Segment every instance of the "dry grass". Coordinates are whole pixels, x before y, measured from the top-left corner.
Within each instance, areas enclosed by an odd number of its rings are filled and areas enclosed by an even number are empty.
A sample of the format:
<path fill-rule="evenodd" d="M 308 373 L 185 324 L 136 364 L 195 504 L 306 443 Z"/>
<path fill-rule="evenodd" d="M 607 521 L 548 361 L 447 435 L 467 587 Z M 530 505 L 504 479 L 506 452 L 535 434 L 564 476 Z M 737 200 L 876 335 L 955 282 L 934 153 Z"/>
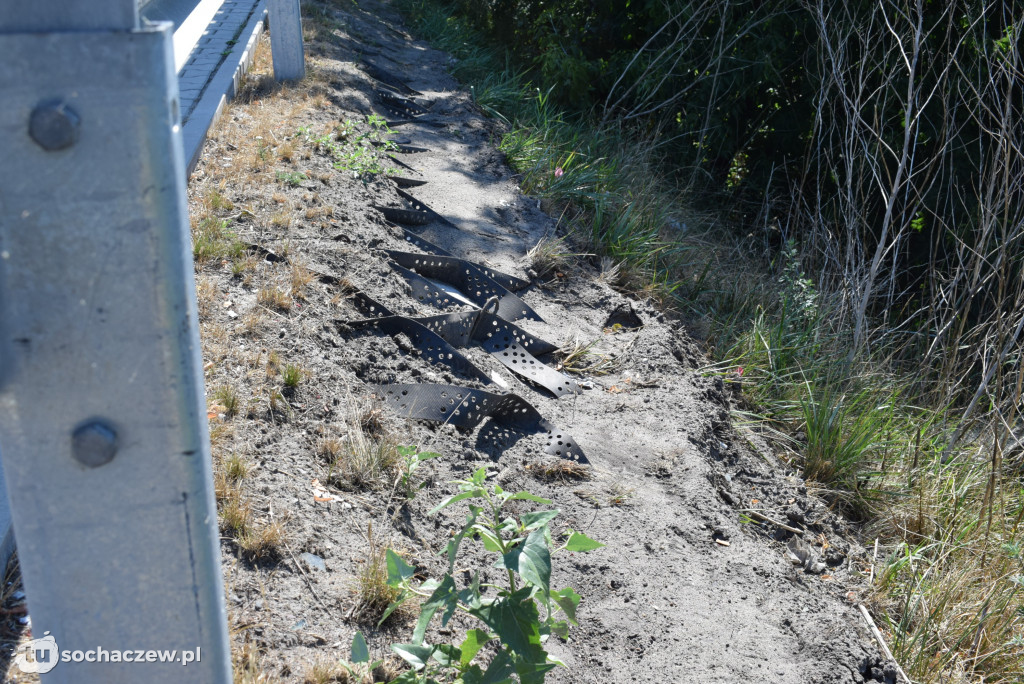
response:
<path fill-rule="evenodd" d="M 200 321 L 207 321 L 215 309 L 215 302 L 217 294 L 217 290 L 216 283 L 210 278 L 203 276 L 196 278 L 196 288 L 198 312 Z"/>
<path fill-rule="evenodd" d="M 556 369 L 578 375 L 603 375 L 612 372 L 616 366 L 616 362 L 612 357 L 594 352 L 593 349 L 598 340 L 585 343 L 578 337 L 575 338 L 554 353 L 561 358 Z"/>
<path fill-rule="evenodd" d="M 233 680 L 234 684 L 278 684 L 281 680 L 267 671 L 262 664 L 262 654 L 259 648 L 250 639 L 246 638 L 240 644 L 236 643 L 232 649 L 232 658 Z"/>
<path fill-rule="evenodd" d="M 314 279 L 313 275 L 302 260 L 298 259 L 291 259 L 290 284 L 290 294 L 293 299 L 298 300 L 306 300 L 305 290 Z"/>
<path fill-rule="evenodd" d="M 347 670 L 343 667 L 338 659 L 322 656 L 320 656 L 307 670 L 302 680 L 303 684 L 330 684 L 334 683 L 345 684 L 349 684 L 350 680 Z"/>
<path fill-rule="evenodd" d="M 544 237 L 533 247 L 527 253 L 527 259 L 539 277 L 544 278 L 555 276 L 569 268 L 572 260 L 578 256 L 568 249 L 566 238 L 562 237 Z"/>
<path fill-rule="evenodd" d="M 376 624 L 385 610 L 399 595 L 398 589 L 388 585 L 386 546 L 378 542 L 374 535 L 371 522 L 366 530 L 367 552 L 357 576 L 357 605 L 354 613 L 360 620 Z"/>
<path fill-rule="evenodd" d="M 553 481 L 564 483 L 589 479 L 592 475 L 590 467 L 573 461 L 560 459 L 552 461 L 539 461 L 526 465 L 527 470 L 540 480 Z"/>
<path fill-rule="evenodd" d="M 260 289 L 257 295 L 257 302 L 261 305 L 273 310 L 285 312 L 290 311 L 293 303 L 291 296 L 288 293 L 277 287 L 272 285 L 266 285 Z"/>

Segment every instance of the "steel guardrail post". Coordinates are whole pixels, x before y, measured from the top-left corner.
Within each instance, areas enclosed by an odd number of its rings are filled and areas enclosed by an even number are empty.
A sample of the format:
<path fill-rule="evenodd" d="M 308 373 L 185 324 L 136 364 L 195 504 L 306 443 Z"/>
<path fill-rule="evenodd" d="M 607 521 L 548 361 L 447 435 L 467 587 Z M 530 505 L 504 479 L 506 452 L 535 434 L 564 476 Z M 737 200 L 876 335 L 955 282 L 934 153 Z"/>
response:
<path fill-rule="evenodd" d="M 231 682 L 230 654 L 205 408 L 178 98 L 169 23 L 138 26 L 136 0 L 11 0 L 0 15 L 0 253 L 0 448 L 34 638 L 56 644 L 61 661 L 28 659 L 47 684 Z M 77 650 L 101 658 L 106 650 L 107 662 L 62 662 Z M 110 662 L 112 651 L 142 653 L 144 662 Z M 149 651 L 175 652 L 176 662 L 149 662 Z"/>
<path fill-rule="evenodd" d="M 281 81 L 302 79 L 305 75 L 304 51 L 299 0 L 267 0 L 268 17 L 269 21 L 273 67 L 275 80 Z"/>

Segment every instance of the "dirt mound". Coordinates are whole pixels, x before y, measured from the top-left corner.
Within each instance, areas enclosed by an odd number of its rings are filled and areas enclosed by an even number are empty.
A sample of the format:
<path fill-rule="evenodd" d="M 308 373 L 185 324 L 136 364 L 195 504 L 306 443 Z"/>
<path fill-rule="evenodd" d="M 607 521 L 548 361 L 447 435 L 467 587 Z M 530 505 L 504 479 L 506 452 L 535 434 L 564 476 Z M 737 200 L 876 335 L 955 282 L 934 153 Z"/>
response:
<path fill-rule="evenodd" d="M 548 675 L 552 682 L 858 682 L 889 677 L 848 595 L 855 571 L 869 561 L 837 520 L 755 434 L 737 434 L 729 418 L 736 387 L 698 371 L 705 359 L 682 325 L 612 288 L 586 257 L 538 278 L 525 254 L 557 226 L 535 200 L 522 195 L 494 145 L 501 133 L 445 71 L 449 57 L 409 37 L 388 5 L 364 2 L 342 10 L 325 8 L 311 45 L 312 83 L 275 93 L 257 88 L 250 104 L 233 105 L 209 140 L 190 188 L 196 222 L 218 220 L 249 254 L 210 258 L 198 271 L 213 438 L 222 466 L 235 453 L 246 465 L 235 481 L 260 525 L 282 524 L 284 536 L 263 555 L 226 536 L 223 547 L 229 605 L 237 634 L 261 651 L 263 669 L 298 682 L 315 662 L 345 658 L 354 632 L 362 629 L 374 653 L 384 655 L 390 643 L 409 641 L 415 618 L 400 614 L 378 629 L 364 613 L 357 579 L 368 563 L 368 528 L 376 545 L 397 548 L 425 575 L 440 575 L 447 564 L 438 554 L 464 521 L 465 509 L 454 506 L 432 516 L 427 512 L 456 489 L 451 483 L 484 466 L 506 490 L 524 489 L 553 501 L 562 512 L 554 526 L 576 529 L 608 545 L 596 553 L 557 556 L 553 583 L 574 588 L 584 598 L 568 643 L 552 638 L 547 648 L 568 665 Z M 522 318 L 514 323 L 538 339 L 576 349 L 582 393 L 557 397 L 498 362 L 478 344 L 457 349 L 483 378 L 432 362 L 410 335 L 350 325 L 368 315 L 361 292 L 401 317 L 473 310 L 461 304 L 442 309 L 421 302 L 389 258 L 388 250 L 427 254 L 408 239 L 408 230 L 455 256 L 532 283 L 517 294 L 543 321 Z M 379 384 L 436 383 L 517 394 L 577 443 L 591 464 L 585 477 L 546 452 L 545 435 L 507 431 L 499 439 L 449 425 L 405 420 L 380 403 Z M 403 178 L 427 182 L 406 190 L 436 214 L 408 216 L 409 226 L 394 225 L 374 206 L 416 211 L 386 175 L 359 175 L 317 138 L 371 115 L 415 121 L 392 126 L 407 150 L 394 153 Z M 334 456 L 360 438 L 352 430 L 441 453 L 414 473 L 425 485 L 411 501 L 391 482 L 360 487 L 338 471 Z M 410 87 L 416 107 L 396 112 L 401 102 L 392 88 Z"/>

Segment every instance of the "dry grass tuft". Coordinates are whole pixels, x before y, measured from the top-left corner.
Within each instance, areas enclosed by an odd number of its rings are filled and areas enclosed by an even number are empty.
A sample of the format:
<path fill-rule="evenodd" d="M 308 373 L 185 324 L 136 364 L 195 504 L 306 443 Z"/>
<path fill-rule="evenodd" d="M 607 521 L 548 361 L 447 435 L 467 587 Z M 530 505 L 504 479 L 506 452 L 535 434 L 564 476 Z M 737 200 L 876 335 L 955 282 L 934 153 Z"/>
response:
<path fill-rule="evenodd" d="M 527 470 L 539 479 L 546 481 L 553 481 L 565 483 L 590 479 L 592 475 L 591 467 L 572 461 L 560 459 L 552 461 L 539 461 L 526 465 Z"/>
<path fill-rule="evenodd" d="M 615 369 L 616 363 L 614 359 L 606 355 L 597 353 L 592 351 L 598 340 L 585 343 L 578 336 L 554 353 L 561 358 L 556 369 L 578 375 L 606 375 Z"/>
<path fill-rule="evenodd" d="M 571 252 L 567 247 L 566 237 L 544 237 L 533 247 L 527 253 L 527 258 L 535 272 L 542 278 L 548 278 L 566 270 L 577 255 Z"/>
<path fill-rule="evenodd" d="M 343 667 L 338 659 L 322 656 L 320 656 L 307 670 L 302 680 L 303 684 L 348 684 L 351 682 L 348 671 Z"/>
<path fill-rule="evenodd" d="M 203 276 L 196 279 L 196 288 L 198 312 L 200 321 L 207 321 L 215 309 L 215 302 L 217 294 L 217 288 L 215 282 L 210 278 Z"/>
<path fill-rule="evenodd" d="M 398 596 L 399 590 L 387 584 L 387 572 L 386 547 L 374 537 L 372 522 L 368 526 L 366 538 L 368 546 L 368 551 L 357 577 L 357 603 L 354 613 L 360 620 L 376 624 L 383 612 Z"/>
<path fill-rule="evenodd" d="M 291 289 L 290 293 L 292 298 L 298 300 L 306 300 L 305 291 L 309 284 L 314 280 L 314 276 L 309 270 L 304 262 L 298 259 L 293 259 L 291 262 L 291 268 L 290 277 Z"/>
<path fill-rule="evenodd" d="M 259 649 L 252 641 L 247 638 L 240 644 L 236 644 L 232 649 L 233 684 L 277 684 L 281 681 L 265 669 L 262 663 L 262 654 Z"/>
<path fill-rule="evenodd" d="M 273 310 L 285 312 L 290 311 L 292 304 L 292 298 L 288 293 L 272 285 L 268 285 L 261 288 L 257 295 L 257 302 L 261 305 Z"/>

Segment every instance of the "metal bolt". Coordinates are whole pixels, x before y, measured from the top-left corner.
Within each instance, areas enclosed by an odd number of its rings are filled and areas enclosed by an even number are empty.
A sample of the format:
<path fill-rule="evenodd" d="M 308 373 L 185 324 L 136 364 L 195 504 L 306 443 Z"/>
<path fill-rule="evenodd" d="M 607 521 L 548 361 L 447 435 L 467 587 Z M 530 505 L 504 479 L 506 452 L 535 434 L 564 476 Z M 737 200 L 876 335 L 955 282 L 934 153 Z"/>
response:
<path fill-rule="evenodd" d="M 115 431 L 105 423 L 93 420 L 77 428 L 72 435 L 72 457 L 80 463 L 88 467 L 93 468 L 104 465 L 113 459 L 117 450 L 117 436 Z"/>
<path fill-rule="evenodd" d="M 29 133 L 33 140 L 47 151 L 57 151 L 74 145 L 78 141 L 80 119 L 76 112 L 61 100 L 54 100 L 42 103 L 35 108 L 31 114 L 29 126 Z"/>

